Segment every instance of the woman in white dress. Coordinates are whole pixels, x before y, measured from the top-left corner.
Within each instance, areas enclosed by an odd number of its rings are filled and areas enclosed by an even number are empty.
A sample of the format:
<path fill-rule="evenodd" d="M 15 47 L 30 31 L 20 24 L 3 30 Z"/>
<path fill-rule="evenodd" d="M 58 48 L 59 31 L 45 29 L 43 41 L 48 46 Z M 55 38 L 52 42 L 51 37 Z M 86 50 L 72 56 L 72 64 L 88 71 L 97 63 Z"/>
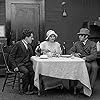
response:
<path fill-rule="evenodd" d="M 57 57 L 62 53 L 60 45 L 57 41 L 56 43 L 56 40 L 58 36 L 53 30 L 48 30 L 46 34 L 47 37 L 46 37 L 45 41 L 41 42 L 40 44 L 36 49 L 36 51 L 39 47 L 40 48 L 43 55 L 47 55 L 49 57 L 56 56 Z M 48 89 L 60 86 L 61 84 L 61 80 L 59 79 L 46 76 L 42 76 L 42 79 L 44 84 L 44 88 L 47 89 Z"/>
<path fill-rule="evenodd" d="M 61 54 L 62 53 L 60 45 L 57 41 L 56 43 L 56 38 L 59 36 L 54 32 L 56 31 L 51 30 L 47 31 L 46 35 L 46 37 L 47 35 L 46 40 L 41 43 L 40 44 L 41 51 L 44 55 L 53 56 L 57 56 Z"/>

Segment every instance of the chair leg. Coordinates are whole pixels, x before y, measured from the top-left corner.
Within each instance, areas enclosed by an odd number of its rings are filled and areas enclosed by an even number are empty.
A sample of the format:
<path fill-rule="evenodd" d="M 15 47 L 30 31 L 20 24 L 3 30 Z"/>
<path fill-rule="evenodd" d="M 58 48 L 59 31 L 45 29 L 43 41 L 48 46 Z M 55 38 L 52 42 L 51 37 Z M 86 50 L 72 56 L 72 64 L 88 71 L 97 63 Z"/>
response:
<path fill-rule="evenodd" d="M 13 89 L 15 84 L 17 73 L 17 71 L 15 74 L 13 83 L 12 88 Z"/>
<path fill-rule="evenodd" d="M 43 75 L 39 74 L 39 84 L 40 90 L 38 90 L 38 96 L 40 96 L 44 91 L 43 83 L 42 76 Z"/>
<path fill-rule="evenodd" d="M 76 95 L 76 85 L 74 88 L 74 95 Z"/>
<path fill-rule="evenodd" d="M 18 89 L 20 94 L 21 90 L 19 89 L 21 89 L 20 82 L 20 72 L 18 72 Z"/>
<path fill-rule="evenodd" d="M 3 93 L 7 80 L 8 76 L 8 74 L 6 74 L 5 79 L 2 90 Z"/>

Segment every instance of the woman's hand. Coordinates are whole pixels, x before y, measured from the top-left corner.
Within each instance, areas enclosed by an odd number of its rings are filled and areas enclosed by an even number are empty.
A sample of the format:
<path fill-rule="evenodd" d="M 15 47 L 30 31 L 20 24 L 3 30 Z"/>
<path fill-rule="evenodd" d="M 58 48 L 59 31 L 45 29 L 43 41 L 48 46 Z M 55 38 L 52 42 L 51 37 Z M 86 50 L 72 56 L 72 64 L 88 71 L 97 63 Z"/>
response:
<path fill-rule="evenodd" d="M 51 51 L 47 49 L 43 49 L 40 51 L 44 54 L 48 54 L 47 53 L 51 52 Z"/>

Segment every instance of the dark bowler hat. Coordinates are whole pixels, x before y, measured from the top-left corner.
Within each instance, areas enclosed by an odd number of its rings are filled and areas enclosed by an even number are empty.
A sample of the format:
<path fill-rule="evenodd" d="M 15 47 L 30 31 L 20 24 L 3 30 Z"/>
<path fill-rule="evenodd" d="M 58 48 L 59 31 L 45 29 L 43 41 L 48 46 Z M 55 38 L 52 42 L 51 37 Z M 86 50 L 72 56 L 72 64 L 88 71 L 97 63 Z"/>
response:
<path fill-rule="evenodd" d="M 79 33 L 76 34 L 81 35 L 90 35 L 89 31 L 90 32 L 87 28 L 81 28 Z"/>

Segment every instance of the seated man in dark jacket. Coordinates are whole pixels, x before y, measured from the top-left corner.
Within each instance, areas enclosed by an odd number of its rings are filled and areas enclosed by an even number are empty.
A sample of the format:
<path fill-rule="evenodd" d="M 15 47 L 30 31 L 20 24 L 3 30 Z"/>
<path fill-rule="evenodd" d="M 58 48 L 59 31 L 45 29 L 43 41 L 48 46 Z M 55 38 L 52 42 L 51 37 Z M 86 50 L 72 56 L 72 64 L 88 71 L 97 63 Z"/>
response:
<path fill-rule="evenodd" d="M 75 42 L 77 43 L 74 43 L 73 47 L 69 50 L 69 53 L 74 55 L 75 56 L 80 57 L 85 60 L 89 75 L 90 79 L 91 88 L 93 89 L 94 88 L 94 84 L 96 79 L 98 66 L 97 65 L 96 59 L 97 57 L 97 52 L 96 43 L 92 41 L 88 40 L 88 36 L 90 35 L 89 32 L 90 31 L 86 28 L 81 28 L 79 33 L 77 33 L 79 37 L 79 41 Z"/>
<path fill-rule="evenodd" d="M 23 92 L 24 93 L 26 94 L 31 92 L 32 93 L 34 89 L 34 73 L 32 65 L 33 65 L 31 59 L 30 61 L 30 57 L 33 55 L 33 51 L 32 48 L 30 44 L 32 43 L 33 37 L 33 32 L 29 30 L 28 31 L 27 29 L 23 31 L 23 39 L 20 41 L 16 42 L 16 43 L 12 49 L 9 55 L 9 61 L 11 65 L 13 70 L 15 71 L 19 71 L 18 70 L 24 74 L 22 78 L 22 84 L 23 82 L 22 86 Z M 28 90 L 28 88 L 30 85 L 30 90 Z"/>

